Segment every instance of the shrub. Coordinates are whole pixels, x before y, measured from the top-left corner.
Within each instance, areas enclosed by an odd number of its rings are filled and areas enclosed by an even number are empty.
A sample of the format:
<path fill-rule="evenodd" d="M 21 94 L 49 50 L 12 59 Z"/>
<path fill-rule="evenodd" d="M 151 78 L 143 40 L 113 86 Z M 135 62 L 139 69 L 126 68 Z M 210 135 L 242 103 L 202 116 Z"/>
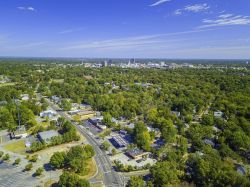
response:
<path fill-rule="evenodd" d="M 40 167 L 35 171 L 35 176 L 39 176 L 42 175 L 43 171 L 44 173 L 44 168 Z"/>
<path fill-rule="evenodd" d="M 14 165 L 19 165 L 21 161 L 21 160 L 22 159 L 18 158 L 14 161 Z"/>
<path fill-rule="evenodd" d="M 0 151 L 0 159 L 4 154 L 4 152 L 2 151 Z"/>
<path fill-rule="evenodd" d="M 8 161 L 10 159 L 10 155 L 9 154 L 5 154 L 2 158 L 4 161 Z"/>
<path fill-rule="evenodd" d="M 29 161 L 32 162 L 36 162 L 38 158 L 38 155 L 33 155 L 30 159 Z"/>
<path fill-rule="evenodd" d="M 31 163 L 27 164 L 25 167 L 25 171 L 29 171 L 33 168 L 33 164 Z"/>

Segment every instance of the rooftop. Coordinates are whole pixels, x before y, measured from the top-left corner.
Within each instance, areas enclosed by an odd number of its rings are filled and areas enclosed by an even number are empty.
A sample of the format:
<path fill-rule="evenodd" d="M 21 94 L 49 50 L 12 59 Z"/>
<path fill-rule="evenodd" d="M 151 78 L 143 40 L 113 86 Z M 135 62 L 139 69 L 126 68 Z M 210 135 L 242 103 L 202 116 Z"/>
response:
<path fill-rule="evenodd" d="M 115 136 L 112 137 L 115 142 L 121 147 L 123 147 L 127 146 L 128 142 L 127 144 L 126 140 L 119 135 Z"/>
<path fill-rule="evenodd" d="M 137 148 L 127 151 L 127 154 L 133 157 L 139 156 L 140 155 L 144 153 L 144 151 L 138 148 Z"/>
<path fill-rule="evenodd" d="M 57 131 L 53 130 L 48 130 L 50 131 L 39 132 L 38 135 L 42 140 L 46 141 L 52 138 L 53 137 L 60 135 L 59 134 Z"/>

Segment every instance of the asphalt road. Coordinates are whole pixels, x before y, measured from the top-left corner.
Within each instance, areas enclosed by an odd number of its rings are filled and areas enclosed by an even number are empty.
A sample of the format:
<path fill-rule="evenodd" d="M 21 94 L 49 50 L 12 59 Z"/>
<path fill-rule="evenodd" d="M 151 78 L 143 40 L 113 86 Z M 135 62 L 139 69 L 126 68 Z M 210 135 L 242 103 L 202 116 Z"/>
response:
<path fill-rule="evenodd" d="M 103 184 L 107 187 L 120 187 L 125 186 L 122 181 L 119 175 L 115 171 L 112 166 L 111 162 L 108 157 L 104 151 L 100 149 L 98 142 L 96 141 L 94 136 L 89 133 L 88 130 L 81 126 L 80 126 L 75 122 L 73 122 L 71 117 L 64 112 L 60 110 L 60 108 L 53 103 L 51 102 L 47 99 L 49 106 L 53 109 L 57 111 L 59 115 L 69 121 L 76 126 L 77 130 L 87 139 L 88 143 L 94 147 L 96 154 L 94 158 L 95 158 L 98 168 L 98 173 L 101 173 L 104 179 Z M 95 177 L 90 180 L 94 183 L 99 181 L 98 180 Z"/>

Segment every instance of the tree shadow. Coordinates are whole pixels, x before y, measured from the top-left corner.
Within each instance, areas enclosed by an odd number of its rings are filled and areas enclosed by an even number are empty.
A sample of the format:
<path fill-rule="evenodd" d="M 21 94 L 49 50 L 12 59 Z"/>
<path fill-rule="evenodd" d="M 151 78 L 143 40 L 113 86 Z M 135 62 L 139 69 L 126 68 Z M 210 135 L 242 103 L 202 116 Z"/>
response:
<path fill-rule="evenodd" d="M 50 171 L 54 171 L 54 169 L 49 163 L 45 163 L 43 166 L 46 172 L 47 170 L 47 172 Z"/>

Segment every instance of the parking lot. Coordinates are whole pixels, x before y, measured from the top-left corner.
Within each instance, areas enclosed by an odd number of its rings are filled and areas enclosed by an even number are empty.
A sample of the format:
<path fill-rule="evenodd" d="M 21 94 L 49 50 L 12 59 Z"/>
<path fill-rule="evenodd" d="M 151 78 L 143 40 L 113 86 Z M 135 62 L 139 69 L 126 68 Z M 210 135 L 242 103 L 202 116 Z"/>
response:
<path fill-rule="evenodd" d="M 33 178 L 31 174 L 27 174 L 26 172 L 22 172 L 22 168 L 17 166 L 12 166 L 14 165 L 10 164 L 4 162 L 0 162 L 0 186 L 3 187 L 33 187 L 37 185 L 41 185 L 42 184 L 40 180 L 40 179 L 34 177 Z"/>
<path fill-rule="evenodd" d="M 83 126 L 85 126 L 85 128 L 89 130 L 93 135 L 96 135 L 102 132 L 102 130 L 98 128 L 94 125 L 93 125 L 87 121 L 83 123 Z"/>
<path fill-rule="evenodd" d="M 10 139 L 10 138 L 9 134 L 7 130 L 4 130 L 0 131 L 0 143 L 8 142 Z"/>

